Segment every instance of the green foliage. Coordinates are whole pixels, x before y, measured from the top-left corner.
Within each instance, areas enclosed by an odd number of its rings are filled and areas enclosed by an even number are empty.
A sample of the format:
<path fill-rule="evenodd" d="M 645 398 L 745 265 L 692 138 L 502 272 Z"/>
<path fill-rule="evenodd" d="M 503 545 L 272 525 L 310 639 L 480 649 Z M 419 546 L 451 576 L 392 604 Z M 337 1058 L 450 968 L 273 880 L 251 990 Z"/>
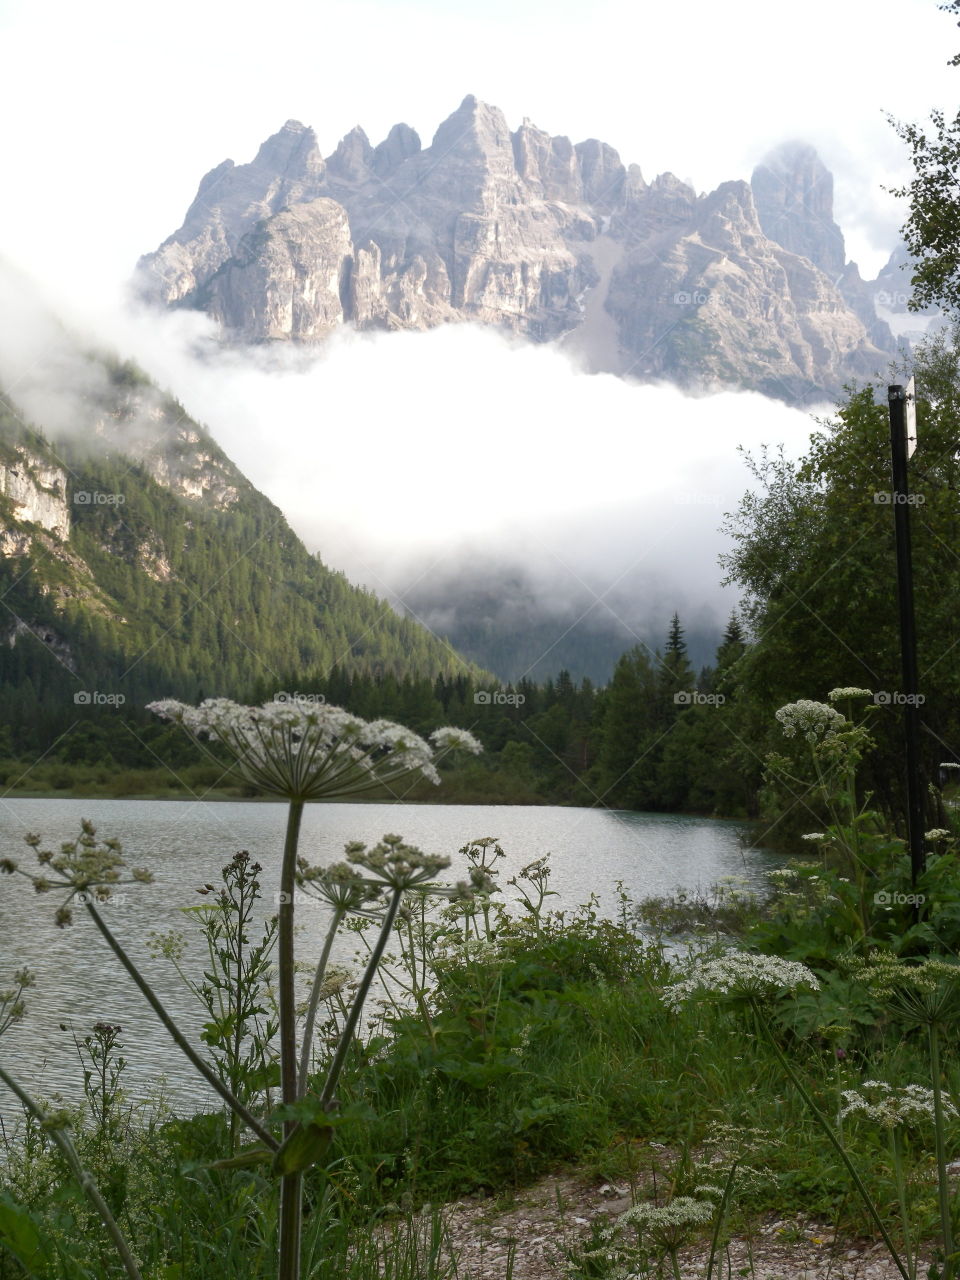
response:
<path fill-rule="evenodd" d="M 771 715 L 775 708 L 803 696 L 823 697 L 832 687 L 859 686 L 874 692 L 882 703 L 870 729 L 878 745 L 861 777 L 863 792 L 873 793 L 873 805 L 888 817 L 904 813 L 901 709 L 895 700 L 901 683 L 893 519 L 890 511 L 889 412 L 868 390 L 854 392 L 812 438 L 807 456 L 798 463 L 767 453 L 752 461 L 759 489 L 745 498 L 728 526 L 736 546 L 726 558 L 727 578 L 745 591 L 745 613 L 755 639 L 734 667 L 734 694 L 741 719 L 741 749 L 757 763 L 783 742 Z M 940 761 L 952 755 L 943 745 L 960 741 L 960 675 L 949 655 L 960 588 L 960 564 L 950 550 L 960 533 L 956 496 L 960 482 L 960 339 L 942 335 L 915 355 L 919 442 L 912 464 L 911 494 L 923 499 L 911 508 L 914 584 L 923 702 L 922 769 L 929 780 L 938 780 Z M 801 789 L 784 806 L 768 792 L 761 798 L 784 840 L 820 825 L 822 812 Z M 943 825 L 934 799 L 927 812 L 928 826 Z"/>
<path fill-rule="evenodd" d="M 51 1262 L 51 1250 L 35 1218 L 28 1210 L 18 1203 L 5 1191 L 0 1191 L 0 1244 L 23 1268 L 28 1276 Z"/>
<path fill-rule="evenodd" d="M 38 432 L 24 426 L 6 403 L 0 404 L 0 446 L 12 459 L 22 446 L 46 465 L 68 468 L 69 545 L 32 525 L 21 524 L 31 541 L 28 553 L 0 559 L 0 589 L 12 616 L 25 624 L 12 644 L 0 644 L 0 718 L 11 727 L 13 752 L 35 758 L 55 744 L 69 763 L 109 761 L 140 766 L 162 762 L 175 769 L 180 757 L 148 732 L 142 705 L 157 697 L 248 696 L 256 685 L 295 693 L 303 682 L 362 674 L 375 681 L 423 676 L 416 689 L 418 719 L 436 714 L 430 680 L 478 672 L 412 619 L 402 617 L 373 593 L 354 586 L 305 550 L 276 507 L 249 485 L 204 431 L 172 399 L 160 397 L 133 365 L 109 365 L 114 395 L 103 411 L 136 431 L 137 408 L 149 404 L 167 473 L 214 474 L 200 499 L 156 480 L 147 465 L 105 448 L 96 452 L 76 441 L 57 441 L 55 451 Z M 5 523 L 21 529 L 12 509 Z M 236 494 L 220 499 L 218 484 Z"/>
<path fill-rule="evenodd" d="M 909 200 L 910 214 L 901 232 L 917 268 L 911 280 L 914 292 L 909 304 L 911 310 L 921 310 L 926 306 L 940 304 L 948 311 L 956 311 L 960 305 L 960 120 L 960 112 L 951 121 L 939 109 L 931 112 L 932 136 L 918 125 L 892 121 L 898 135 L 909 147 L 915 175 L 906 186 L 895 190 L 893 194 Z M 954 0 L 940 8 L 955 15 L 960 14 L 960 5 Z M 960 66 L 959 54 L 950 60 L 950 65 Z"/>
<path fill-rule="evenodd" d="M 501 908 L 495 888 L 468 907 L 438 899 L 438 908 L 399 923 L 388 974 L 409 975 L 407 952 L 432 975 L 419 1002 L 394 985 L 396 1001 L 366 1039 L 353 1043 L 337 1093 L 342 1104 L 329 1124 L 316 1093 L 295 1106 L 290 1115 L 302 1122 L 288 1154 L 305 1147 L 307 1214 L 303 1256 L 309 1275 L 399 1279 L 443 1275 L 442 1227 L 435 1217 L 427 1228 L 404 1210 L 482 1189 L 510 1189 L 562 1163 L 588 1161 L 605 1177 L 629 1180 L 635 1197 L 647 1207 L 651 1173 L 658 1205 L 680 1204 L 706 1182 L 724 1191 L 724 1232 L 755 1230 L 757 1214 L 835 1216 L 851 1232 L 863 1232 L 863 1212 L 846 1197 L 846 1175 L 786 1083 L 780 1060 L 748 1014 L 694 1002 L 669 1013 L 660 999 L 672 962 L 658 945 L 629 929 L 630 905 L 625 899 L 620 924 L 600 917 L 592 904 L 565 915 L 546 910 L 548 882 L 538 861 L 509 886 L 514 891 L 514 907 Z M 122 1094 L 122 1080 L 94 1071 L 93 1100 L 75 1124 L 75 1139 L 149 1275 L 238 1280 L 272 1274 L 277 1238 L 276 1184 L 268 1163 L 232 1162 L 230 1125 L 224 1114 L 174 1118 L 142 1108 L 102 1144 L 97 1078 Z M 824 1114 L 835 1114 L 842 1093 L 866 1076 L 898 1082 L 922 1081 L 928 1069 L 921 1041 L 907 1037 L 857 979 L 835 967 L 838 951 L 827 956 L 821 991 L 779 1001 L 770 1022 L 792 1069 Z M 83 1200 L 70 1189 L 67 1169 L 27 1128 L 23 1141 L 7 1147 L 8 1189 L 0 1200 L 0 1232 L 10 1256 L 29 1255 L 37 1280 L 113 1273 L 97 1226 Z M 892 1230 L 897 1229 L 891 1170 L 869 1127 L 849 1125 L 843 1139 Z M 924 1190 L 931 1164 L 927 1145 L 908 1142 L 901 1152 L 910 1186 L 916 1188 L 911 1212 L 923 1239 L 937 1232 L 936 1200 Z M 619 1231 L 572 1250 L 584 1276 L 602 1245 L 619 1242 L 609 1257 L 625 1255 L 633 1230 L 625 1218 Z M 216 954 L 224 927 L 244 914 L 219 900 L 203 907 Z M 478 841 L 467 849 L 469 864 L 495 881 L 499 851 L 492 841 Z M 813 935 L 818 918 L 839 910 L 828 897 L 811 889 L 803 917 Z M 944 1028 L 944 1060 L 959 1049 L 955 1024 Z M 755 918 L 745 942 L 769 946 Z M 336 999 L 331 997 L 326 1034 L 336 1034 Z M 960 1137 L 952 1119 L 946 1127 L 950 1142 Z"/>
<path fill-rule="evenodd" d="M 260 899 L 259 865 L 243 850 L 221 869 L 222 889 L 207 886 L 199 892 L 211 901 L 182 910 L 200 926 L 207 949 L 208 965 L 201 982 L 193 979 L 182 967 L 183 939 L 179 934 L 151 935 L 151 951 L 173 962 L 182 980 L 208 1015 L 200 1037 L 209 1048 L 219 1078 L 246 1107 L 264 1094 L 269 1105 L 270 1091 L 280 1080 L 269 1046 L 278 1029 L 269 989 L 273 953 L 276 942 L 276 917 L 267 920 L 261 941 L 252 946 L 249 933 Z M 239 1140 L 239 1117 L 231 1112 L 231 1155 L 235 1154 Z"/>

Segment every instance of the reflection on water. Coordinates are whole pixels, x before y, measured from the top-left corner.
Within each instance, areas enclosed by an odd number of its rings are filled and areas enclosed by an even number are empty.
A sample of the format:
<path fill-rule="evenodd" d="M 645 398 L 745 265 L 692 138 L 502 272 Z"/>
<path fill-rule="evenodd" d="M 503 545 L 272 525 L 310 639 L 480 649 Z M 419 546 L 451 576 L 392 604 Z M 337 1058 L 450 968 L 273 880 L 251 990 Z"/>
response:
<path fill-rule="evenodd" d="M 306 807 L 300 850 L 312 863 L 340 860 L 347 840 L 373 842 L 393 830 L 425 851 L 452 856 L 451 877 L 458 871 L 458 850 L 470 840 L 492 835 L 501 842 L 507 859 L 500 862 L 502 884 L 533 858 L 551 854 L 553 908 L 573 908 L 595 893 L 604 912 L 614 914 L 618 879 L 633 898 L 708 886 L 729 875 L 759 886 L 771 856 L 742 848 L 742 825 L 694 817 L 552 807 L 331 804 Z M 103 909 L 109 925 L 149 976 L 163 1002 L 188 1033 L 197 1039 L 202 1020 L 198 1008 L 168 963 L 151 958 L 145 946 L 149 935 L 186 927 L 181 909 L 202 902 L 195 891 L 206 883 L 219 883 L 219 870 L 238 850 L 247 850 L 262 865 L 263 915 L 274 913 L 286 809 L 281 803 L 197 803 L 185 801 L 21 800 L 0 801 L 0 852 L 33 869 L 36 860 L 21 839 L 28 830 L 39 831 L 48 849 L 77 835 L 81 817 L 92 818 L 101 837 L 118 836 L 129 865 L 149 867 L 155 883 L 128 887 L 120 903 Z M 97 1020 L 120 1024 L 128 1070 L 125 1083 L 131 1097 L 146 1098 L 163 1084 L 175 1106 L 211 1099 L 81 909 L 72 928 L 59 929 L 52 923 L 58 895 L 37 897 L 28 881 L 16 876 L 0 879 L 0 982 L 6 982 L 13 969 L 26 963 L 37 973 L 37 985 L 28 992 L 28 1017 L 3 1038 L 0 1055 L 23 1081 L 44 1094 L 77 1098 L 82 1077 L 72 1036 L 82 1039 Z M 321 907 L 310 905 L 300 911 L 299 958 L 317 960 L 326 918 Z M 186 965 L 199 975 L 206 953 L 195 944 L 187 952 Z M 0 1116 L 15 1113 L 8 1096 L 1 1095 Z"/>

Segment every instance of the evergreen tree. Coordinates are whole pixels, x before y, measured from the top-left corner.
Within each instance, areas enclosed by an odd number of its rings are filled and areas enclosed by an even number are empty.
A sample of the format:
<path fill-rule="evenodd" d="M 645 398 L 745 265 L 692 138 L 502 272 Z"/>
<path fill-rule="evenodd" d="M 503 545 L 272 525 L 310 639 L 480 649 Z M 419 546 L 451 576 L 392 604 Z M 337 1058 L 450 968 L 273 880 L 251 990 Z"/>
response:
<path fill-rule="evenodd" d="M 615 807 L 632 808 L 638 797 L 646 793 L 646 779 L 650 771 L 650 762 L 644 759 L 650 735 L 652 710 L 657 679 L 647 653 L 638 646 L 625 653 L 618 662 L 603 702 L 599 752 L 593 782 L 594 789 L 602 803 Z"/>

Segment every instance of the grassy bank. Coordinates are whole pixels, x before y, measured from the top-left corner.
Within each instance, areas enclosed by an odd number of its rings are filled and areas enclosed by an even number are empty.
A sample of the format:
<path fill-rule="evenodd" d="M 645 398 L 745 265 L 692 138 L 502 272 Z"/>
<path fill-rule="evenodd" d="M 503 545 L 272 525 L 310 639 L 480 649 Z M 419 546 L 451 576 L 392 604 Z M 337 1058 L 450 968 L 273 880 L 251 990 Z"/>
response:
<path fill-rule="evenodd" d="M 683 1238 L 756 1233 L 764 1214 L 816 1216 L 852 1240 L 871 1228 L 844 1166 L 784 1068 L 784 1057 L 820 1111 L 835 1123 L 845 1094 L 869 1078 L 895 1087 L 931 1080 L 927 1040 L 921 1030 L 906 1031 L 878 997 L 830 962 L 819 965 L 821 990 L 776 995 L 763 1011 L 777 1042 L 764 1035 L 759 1009 L 749 1001 L 692 1000 L 669 1009 L 663 994 L 689 967 L 671 962 L 657 937 L 687 926 L 701 964 L 736 936 L 741 946 L 802 922 L 812 945 L 825 931 L 806 897 L 801 910 L 784 888 L 765 903 L 745 898 L 712 916 L 704 903 L 684 922 L 684 903 L 633 905 L 623 898 L 618 922 L 600 918 L 589 904 L 573 915 L 547 914 L 548 869 L 535 863 L 505 891 L 522 896 L 519 916 L 499 912 L 492 897 L 465 917 L 450 906 L 401 918 L 382 969 L 389 993 L 348 1055 L 332 1145 L 307 1176 L 304 1274 L 329 1280 L 455 1276 L 441 1251 L 442 1219 L 422 1210 L 478 1190 L 503 1199 L 545 1172 L 574 1166 L 599 1180 L 624 1183 L 640 1205 L 702 1204 L 707 1225 L 692 1225 Z M 70 1119 L 78 1153 L 102 1187 L 149 1280 L 244 1280 L 275 1275 L 277 1196 L 269 1166 L 213 1167 L 236 1152 L 230 1125 L 222 1114 L 173 1117 L 161 1107 L 132 1107 L 124 1099 L 123 1035 L 100 1023 L 86 1041 L 86 1102 Z M 16 1137 L 7 1129 L 4 1188 L 0 1198 L 0 1280 L 121 1275 L 96 1217 L 39 1123 L 25 1119 Z M 903 1130 L 896 1153 L 887 1128 L 850 1119 L 841 1126 L 842 1140 L 893 1239 L 903 1246 L 897 1177 L 909 1188 L 912 1243 L 936 1239 L 938 1207 L 930 1125 Z M 637 1248 L 634 1236 L 611 1219 L 611 1235 L 587 1234 L 570 1252 L 571 1277 L 612 1279 Z M 316 1043 L 316 1081 L 350 1005 L 349 976 L 330 973 Z M 960 1033 L 955 1022 L 943 1032 L 942 1082 L 947 1098 L 960 1102 Z M 259 1063 L 258 1112 L 269 1116 L 276 1077 L 269 1052 Z M 953 1112 L 945 1136 L 951 1154 L 960 1147 L 960 1126 Z M 4 1044 L 3 1061 L 16 1061 L 16 1031 Z M 370 924 L 357 920 L 358 951 L 363 954 Z M 211 1023 L 208 1050 L 222 1056 L 223 1044 Z M 177 950 L 168 938 L 155 963 Z M 257 996 L 269 1008 L 269 981 Z"/>
<path fill-rule="evenodd" d="M 501 884 L 502 851 L 491 838 L 466 845 L 456 867 L 387 833 L 373 848 L 350 842 L 345 863 L 311 868 L 296 843 L 305 796 L 332 786 L 325 770 L 354 767 L 353 746 L 323 756 L 280 720 L 270 757 L 254 744 L 249 773 L 290 798 L 278 908 L 265 922 L 256 862 L 239 852 L 184 915 L 184 928 L 204 934 L 207 960 L 201 976 L 183 969 L 184 939 L 176 933 L 147 939 L 153 965 L 172 964 L 205 1013 L 201 1058 L 182 1036 L 180 1048 L 227 1102 L 226 1112 L 182 1117 L 126 1102 L 123 1031 L 101 1021 L 77 1044 L 85 1103 L 70 1114 L 54 1100 L 32 1102 L 8 1070 L 30 975 L 21 971 L 0 995 L 0 1077 L 26 1109 L 15 1128 L 4 1126 L 6 1184 L 0 1194 L 0 1280 L 83 1280 L 125 1274 L 129 1280 L 335 1280 L 454 1280 L 457 1261 L 445 1253 L 441 1205 L 473 1191 L 504 1198 L 543 1174 L 575 1164 L 582 1173 L 624 1184 L 628 1207 L 594 1220 L 556 1263 L 567 1280 L 681 1276 L 679 1252 L 692 1241 L 702 1248 L 697 1280 L 713 1280 L 726 1242 L 759 1239 L 765 1217 L 817 1219 L 844 1240 L 865 1239 L 884 1249 L 903 1280 L 954 1280 L 960 1270 L 960 1218 L 952 1161 L 960 1148 L 960 838 L 945 826 L 924 832 L 924 866 L 914 874 L 904 845 L 857 790 L 857 767 L 872 745 L 865 719 L 843 716 L 831 703 L 866 698 L 866 690 L 836 689 L 827 704 L 803 700 L 779 709 L 786 750 L 769 761 L 768 786 L 811 795 L 823 828 L 803 834 L 804 858 L 769 872 L 769 891 L 759 896 L 730 886 L 635 904 L 621 891 L 615 920 L 600 917 L 593 899 L 574 912 L 552 912 L 549 858 L 537 858 Z M 126 868 L 119 846 L 84 821 L 77 839 L 48 846 L 28 835 L 29 855 L 0 858 L 0 872 L 28 877 L 43 900 L 54 889 L 56 923 L 96 930 L 163 1021 L 150 981 L 99 916 L 102 899 L 150 878 L 149 869 Z M 327 930 L 322 959 L 314 975 L 296 963 L 295 932 L 310 921 Z M 351 967 L 326 963 L 337 934 L 355 953 Z M 326 913 L 297 912 L 312 897 Z"/>
<path fill-rule="evenodd" d="M 0 791 L 11 798 L 94 798 L 244 800 L 261 798 L 254 787 L 230 784 L 220 766 L 211 763 L 187 764 L 174 771 L 167 767 L 125 769 L 112 765 L 75 764 L 0 760 Z M 444 770 L 441 788 L 422 780 L 404 790 L 404 799 L 418 803 L 535 805 L 562 803 L 556 796 L 545 794 L 528 781 L 485 763 Z M 368 793 L 367 800 L 395 800 L 395 795 L 386 790 Z M 583 796 L 569 798 L 569 803 L 585 803 Z"/>

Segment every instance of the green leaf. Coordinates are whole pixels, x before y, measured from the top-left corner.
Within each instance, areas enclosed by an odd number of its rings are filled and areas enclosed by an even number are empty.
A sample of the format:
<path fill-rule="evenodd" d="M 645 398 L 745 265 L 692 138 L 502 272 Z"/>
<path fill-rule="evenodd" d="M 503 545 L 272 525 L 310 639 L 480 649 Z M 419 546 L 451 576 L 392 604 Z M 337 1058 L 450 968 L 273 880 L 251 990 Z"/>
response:
<path fill-rule="evenodd" d="M 256 1145 L 244 1149 L 234 1156 L 213 1162 L 190 1162 L 182 1167 L 184 1172 L 190 1172 L 215 1169 L 219 1170 L 243 1168 L 270 1162 L 274 1156 L 274 1152 L 268 1148 Z"/>
<path fill-rule="evenodd" d="M 29 1271 L 49 1261 L 49 1255 L 38 1226 L 27 1210 L 18 1204 L 6 1193 L 0 1193 L 0 1244 L 4 1245 L 16 1258 Z"/>
<path fill-rule="evenodd" d="M 334 1125 L 327 1122 L 300 1124 L 283 1143 L 274 1158 L 273 1165 L 274 1172 L 281 1176 L 301 1171 L 318 1163 L 325 1153 L 333 1136 Z"/>

